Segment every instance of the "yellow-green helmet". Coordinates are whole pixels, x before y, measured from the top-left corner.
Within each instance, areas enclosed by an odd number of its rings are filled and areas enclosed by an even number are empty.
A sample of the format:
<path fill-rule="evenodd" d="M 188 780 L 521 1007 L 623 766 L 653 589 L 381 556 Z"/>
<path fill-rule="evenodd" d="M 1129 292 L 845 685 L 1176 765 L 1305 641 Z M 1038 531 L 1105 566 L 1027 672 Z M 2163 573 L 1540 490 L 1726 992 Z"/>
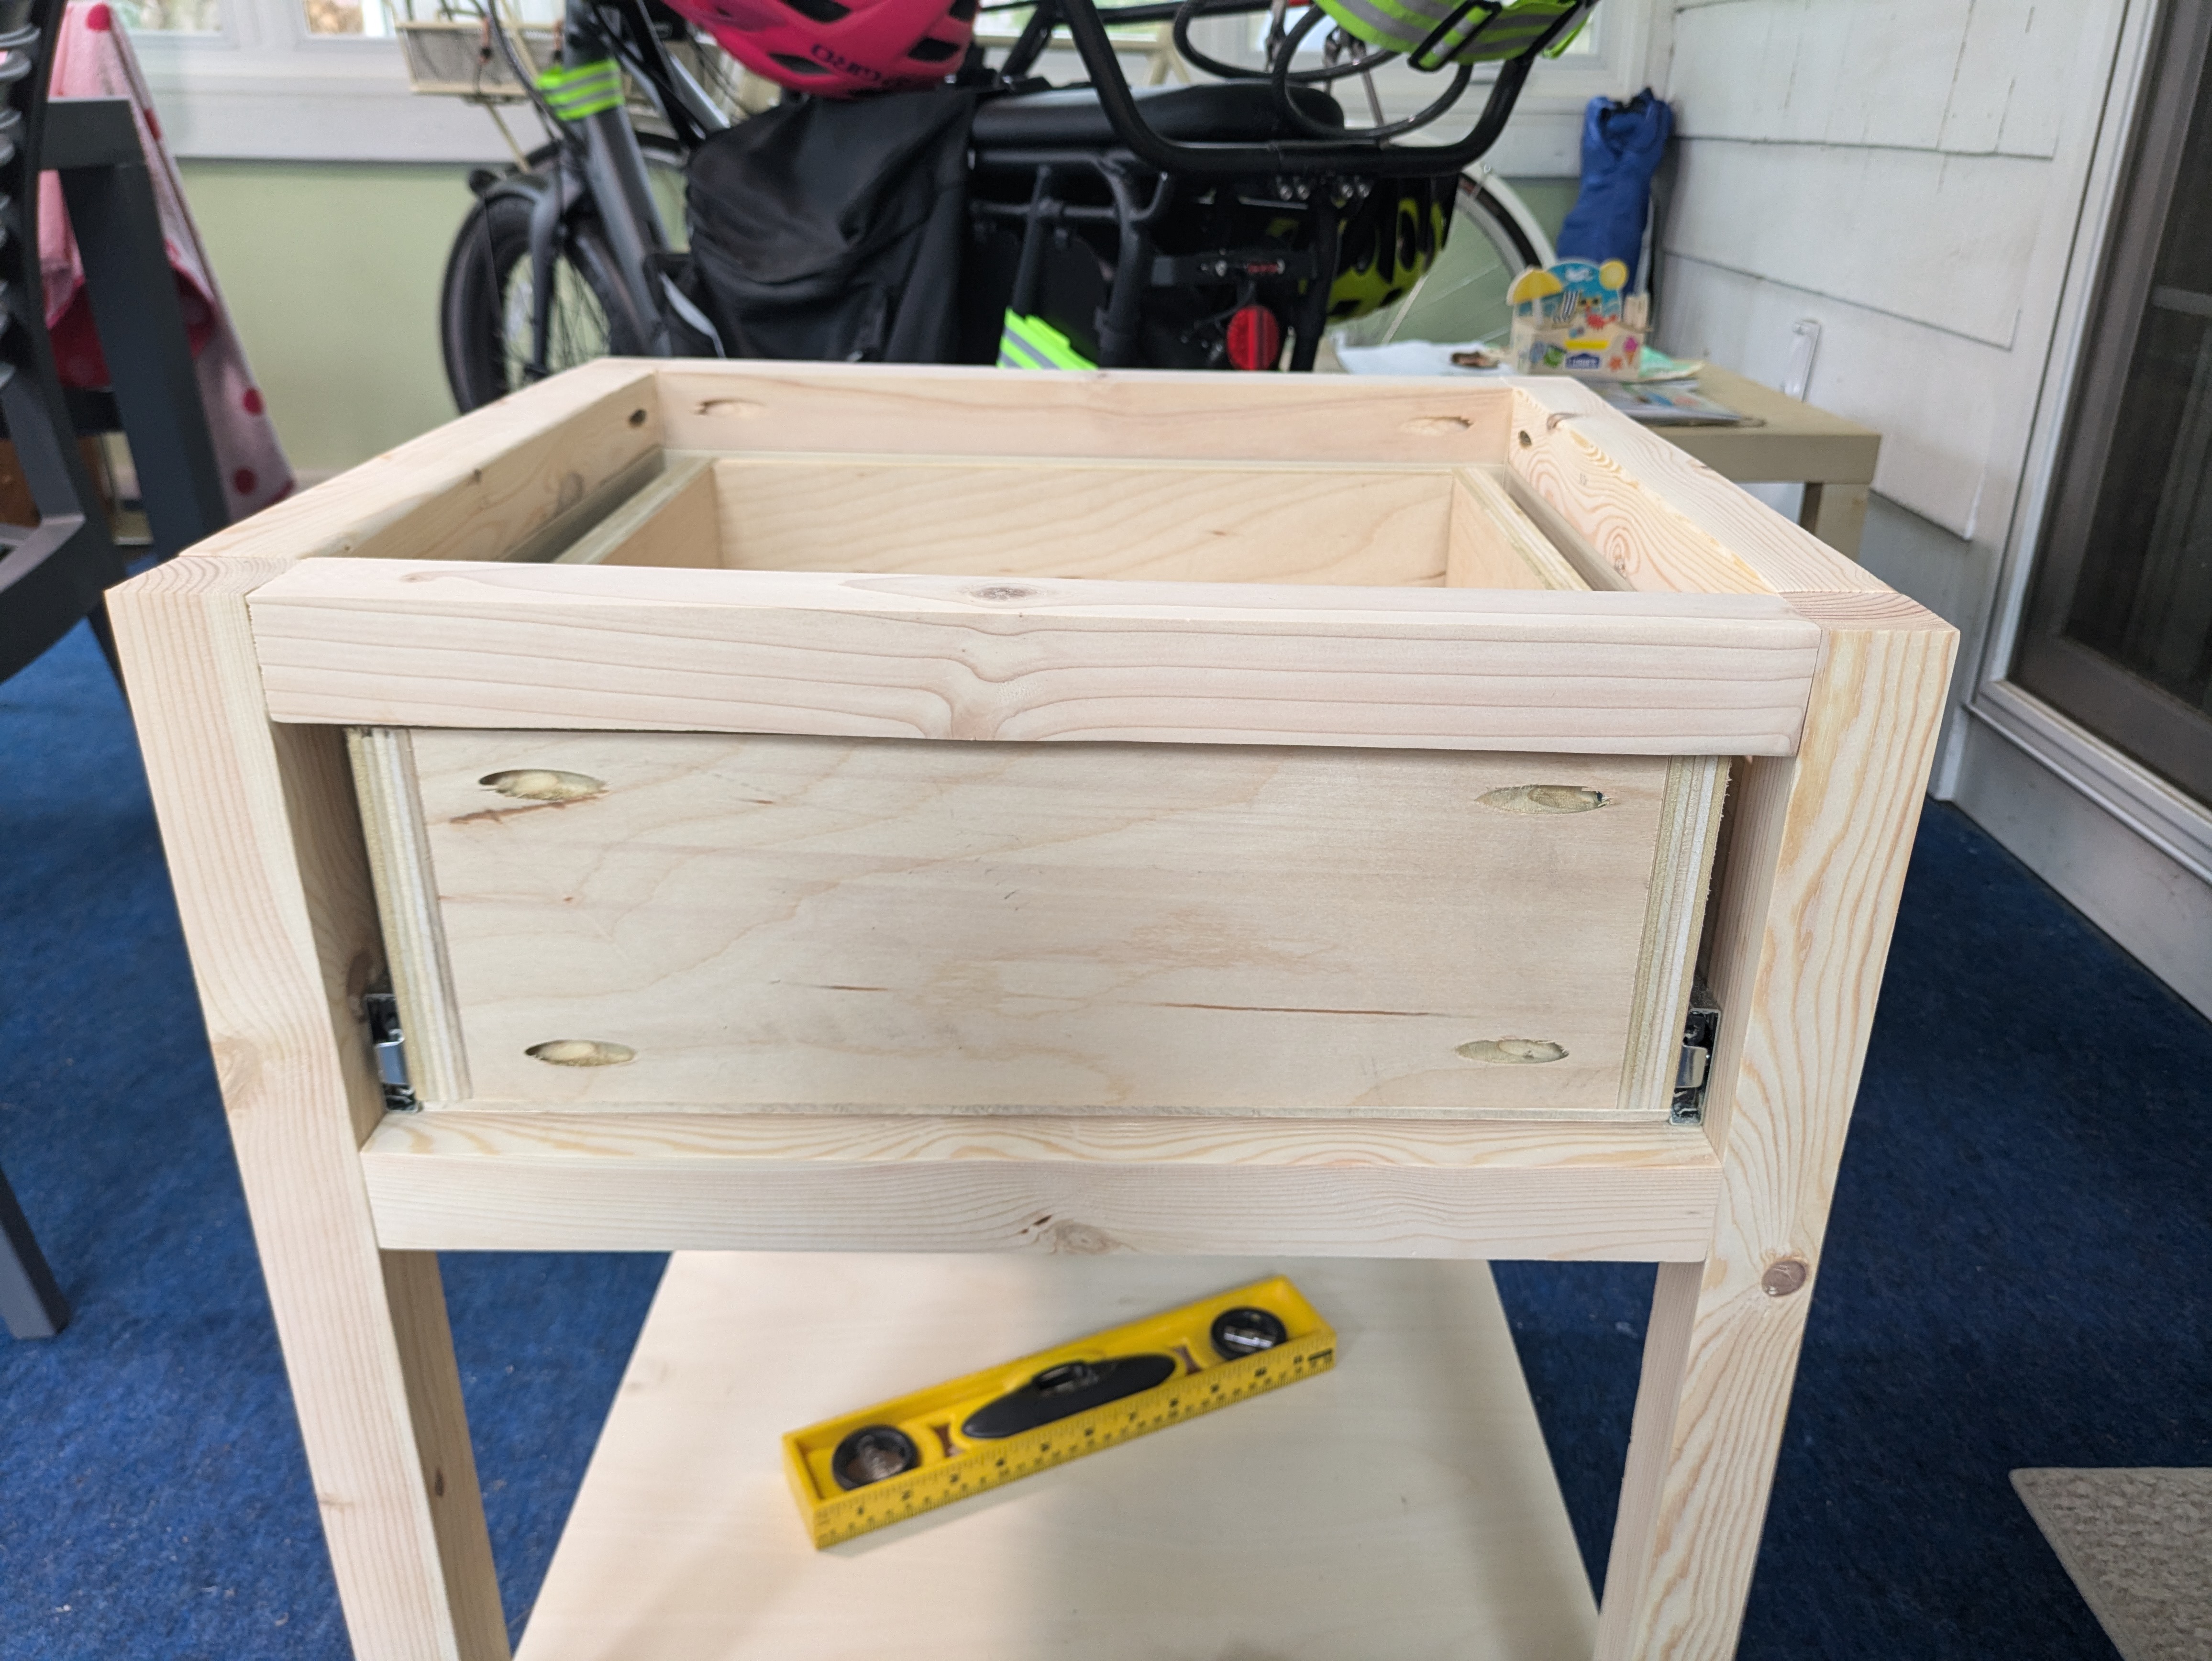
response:
<path fill-rule="evenodd" d="M 1340 322 L 1360 317 L 1401 300 L 1429 270 L 1443 246 L 1449 229 L 1457 183 L 1455 175 L 1438 179 L 1377 182 L 1372 192 L 1340 221 L 1337 272 L 1330 291 L 1329 319 Z"/>
<path fill-rule="evenodd" d="M 1463 14 L 1446 29 L 1422 66 L 1462 61 L 1497 61 L 1515 57 L 1534 46 L 1570 15 L 1584 9 L 1589 0 L 1478 0 L 1462 9 L 1458 0 L 1316 0 L 1320 6 L 1346 33 L 1376 48 L 1411 54 L 1456 12 Z M 1552 43 L 1547 55 L 1556 56 L 1573 37 L 1571 33 Z"/>

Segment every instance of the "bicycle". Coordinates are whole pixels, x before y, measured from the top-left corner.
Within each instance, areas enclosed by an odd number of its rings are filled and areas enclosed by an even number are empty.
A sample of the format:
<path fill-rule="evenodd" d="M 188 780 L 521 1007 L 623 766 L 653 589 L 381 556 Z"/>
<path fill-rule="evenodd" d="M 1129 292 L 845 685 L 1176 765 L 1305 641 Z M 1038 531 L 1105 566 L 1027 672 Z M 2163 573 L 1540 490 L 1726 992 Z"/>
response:
<path fill-rule="evenodd" d="M 961 278 L 973 320 L 963 356 L 990 362 L 1000 319 L 1056 309 L 1067 362 L 1191 367 L 1225 365 L 1231 319 L 1266 312 L 1285 338 L 1261 339 L 1238 367 L 1314 368 L 1325 332 L 1357 312 L 1364 338 L 1390 338 L 1417 316 L 1462 339 L 1502 331 L 1504 282 L 1553 252 L 1523 204 L 1478 164 L 1509 116 L 1535 57 L 1568 38 L 1596 0 L 1537 0 L 1542 26 L 1500 64 L 1482 115 L 1455 144 L 1417 147 L 1395 142 L 1448 113 L 1469 83 L 1472 64 L 1459 62 L 1444 92 L 1411 118 L 1350 128 L 1328 87 L 1358 77 L 1379 117 L 1373 73 L 1397 53 L 1351 48 L 1340 28 L 1315 66 L 1297 60 L 1324 15 L 1316 7 L 1293 24 L 1279 0 L 1176 0 L 1100 9 L 1091 0 L 1042 0 L 995 67 L 972 48 L 958 79 L 988 89 L 975 114 L 969 172 L 977 252 Z M 487 50 L 498 52 L 553 137 L 510 169 L 473 175 L 477 198 L 450 258 L 441 304 L 448 381 L 464 411 L 597 355 L 720 356 L 721 341 L 689 270 L 674 184 L 688 155 L 735 115 L 676 59 L 694 40 L 688 23 L 655 0 L 580 0 L 566 19 L 557 68 L 540 71 L 495 10 L 483 14 Z M 1140 21 L 1171 25 L 1177 52 L 1219 79 L 1194 85 L 1131 88 L 1110 30 Z M 1265 69 L 1222 63 L 1192 42 L 1196 22 L 1269 12 Z M 1408 55 L 1445 69 L 1436 43 L 1515 15 L 1504 0 L 1463 0 Z M 1088 87 L 1051 89 L 1030 73 L 1063 30 L 1091 76 Z M 1347 303 L 1346 283 L 1384 273 Z M 1346 247 L 1348 232 L 1365 238 L 1365 255 Z"/>

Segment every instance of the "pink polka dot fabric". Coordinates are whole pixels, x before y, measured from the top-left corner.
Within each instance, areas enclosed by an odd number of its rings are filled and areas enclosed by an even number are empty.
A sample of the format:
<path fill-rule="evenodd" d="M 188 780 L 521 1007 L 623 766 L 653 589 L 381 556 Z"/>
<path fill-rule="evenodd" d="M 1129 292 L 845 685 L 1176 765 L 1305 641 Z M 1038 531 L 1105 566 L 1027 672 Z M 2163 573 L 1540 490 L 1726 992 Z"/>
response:
<path fill-rule="evenodd" d="M 71 0 L 61 21 L 50 89 L 54 97 L 119 97 L 130 100 L 135 112 L 216 455 L 234 521 L 289 494 L 295 480 L 226 310 L 153 112 L 151 97 L 120 19 L 104 0 Z M 49 171 L 40 180 L 40 252 L 46 318 L 61 380 L 68 386 L 104 387 L 111 377 L 90 315 L 81 258 L 56 175 Z"/>

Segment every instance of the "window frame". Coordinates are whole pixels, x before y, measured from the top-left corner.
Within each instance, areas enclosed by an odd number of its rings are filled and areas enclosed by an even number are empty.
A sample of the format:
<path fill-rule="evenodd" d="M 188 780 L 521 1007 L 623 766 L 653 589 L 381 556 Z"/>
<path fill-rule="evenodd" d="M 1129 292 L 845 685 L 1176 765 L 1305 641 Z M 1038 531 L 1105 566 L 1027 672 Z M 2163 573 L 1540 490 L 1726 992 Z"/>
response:
<path fill-rule="evenodd" d="M 2205 715 L 2067 634 L 2066 626 L 2086 559 L 2121 404 L 2130 382 L 2136 337 L 2150 301 L 2155 266 L 2202 79 L 2212 64 L 2212 16 L 2178 10 L 2168 14 L 2118 194 L 2119 209 L 2085 329 L 2084 371 L 2067 413 L 2066 431 L 2006 678 L 2212 808 L 2212 740 L 2208 740 Z"/>
<path fill-rule="evenodd" d="M 222 29 L 206 33 L 142 31 L 132 34 L 173 153 L 182 158 L 289 161 L 477 163 L 512 159 L 496 125 L 485 112 L 453 98 L 412 94 L 396 38 L 310 34 L 300 0 L 222 0 Z M 1601 0 L 1599 50 L 1590 56 L 1539 63 L 1489 166 L 1506 175 L 1571 176 L 1576 173 L 1583 108 L 1593 95 L 1626 96 L 1644 84 L 1656 0 Z M 1450 120 L 1476 109 L 1492 70 L 1484 70 Z M 525 111 L 516 135 L 535 131 Z"/>
<path fill-rule="evenodd" d="M 181 158 L 297 161 L 473 163 L 512 159 L 498 128 L 484 111 L 449 97 L 416 95 L 410 89 L 399 43 L 392 36 L 315 35 L 308 31 L 301 0 L 221 0 L 222 28 L 209 32 L 137 31 L 131 35 L 173 154 Z"/>

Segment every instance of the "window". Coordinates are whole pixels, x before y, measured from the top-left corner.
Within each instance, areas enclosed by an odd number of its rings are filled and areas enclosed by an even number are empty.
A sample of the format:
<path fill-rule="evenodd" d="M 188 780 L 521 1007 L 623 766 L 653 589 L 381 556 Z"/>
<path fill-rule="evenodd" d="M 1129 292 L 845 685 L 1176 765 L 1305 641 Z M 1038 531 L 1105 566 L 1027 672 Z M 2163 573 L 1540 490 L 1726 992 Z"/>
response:
<path fill-rule="evenodd" d="M 511 159 L 499 129 L 484 112 L 453 98 L 411 94 L 397 25 L 474 14 L 459 0 L 114 0 L 131 30 L 173 150 L 184 158 L 477 162 Z M 1583 106 L 1592 94 L 1624 95 L 1642 84 L 1650 18 L 1660 0 L 1604 0 L 1594 21 L 1559 59 L 1538 64 L 1496 158 L 1502 171 L 1561 176 L 1574 173 Z M 1376 76 L 1380 99 L 1395 117 L 1433 97 L 1435 79 L 1398 69 Z M 1195 33 L 1201 48 L 1229 58 L 1249 53 L 1248 19 L 1227 16 L 1203 19 Z M 1164 55 L 1146 52 L 1157 31 L 1133 27 L 1127 65 L 1133 79 L 1154 79 L 1169 69 Z M 530 24 L 548 24 L 560 15 L 562 0 L 505 0 L 504 10 Z M 1079 63 L 1063 44 L 1040 68 L 1056 82 L 1076 78 Z M 981 19 L 991 34 L 1012 27 L 1021 14 L 994 9 Z M 1491 69 L 1484 65 L 1462 113 L 1471 119 Z"/>
<path fill-rule="evenodd" d="M 129 31 L 135 34 L 149 32 L 216 33 L 220 28 L 219 0 L 117 0 L 116 7 Z"/>
<path fill-rule="evenodd" d="M 311 34 L 386 36 L 392 33 L 391 19 L 382 5 L 373 0 L 301 0 L 307 28 Z"/>
<path fill-rule="evenodd" d="M 2212 169 L 2212 76 L 2206 74 L 2212 27 L 2198 9 L 2174 8 L 2150 95 L 2085 358 L 2089 367 L 2073 413 L 2014 679 L 2203 801 L 2212 803 L 2212 199 L 2201 185 Z"/>

